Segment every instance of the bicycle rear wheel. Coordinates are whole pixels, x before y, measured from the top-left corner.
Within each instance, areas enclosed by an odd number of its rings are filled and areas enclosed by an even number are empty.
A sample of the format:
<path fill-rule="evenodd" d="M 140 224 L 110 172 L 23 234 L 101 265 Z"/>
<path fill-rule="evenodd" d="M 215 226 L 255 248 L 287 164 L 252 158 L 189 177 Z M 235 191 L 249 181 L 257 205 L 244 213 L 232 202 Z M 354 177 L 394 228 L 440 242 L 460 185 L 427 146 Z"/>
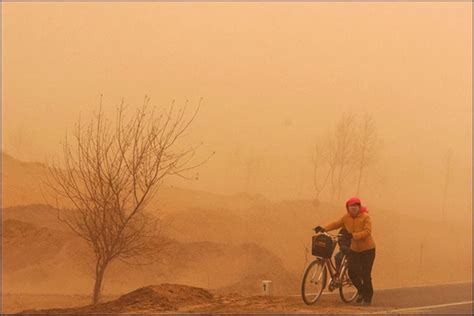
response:
<path fill-rule="evenodd" d="M 358 292 L 357 293 L 357 288 L 355 287 L 350 279 L 348 272 L 348 268 L 347 264 L 343 266 L 340 276 L 341 284 L 339 288 L 339 290 L 340 296 L 343 302 L 347 303 L 351 303 L 352 302 L 356 299 Z"/>
<path fill-rule="evenodd" d="M 314 304 L 318 300 L 322 293 L 322 292 L 326 285 L 327 273 L 324 259 L 318 258 L 309 264 L 305 270 L 303 277 L 301 288 L 301 292 L 304 303 L 308 305 Z"/>

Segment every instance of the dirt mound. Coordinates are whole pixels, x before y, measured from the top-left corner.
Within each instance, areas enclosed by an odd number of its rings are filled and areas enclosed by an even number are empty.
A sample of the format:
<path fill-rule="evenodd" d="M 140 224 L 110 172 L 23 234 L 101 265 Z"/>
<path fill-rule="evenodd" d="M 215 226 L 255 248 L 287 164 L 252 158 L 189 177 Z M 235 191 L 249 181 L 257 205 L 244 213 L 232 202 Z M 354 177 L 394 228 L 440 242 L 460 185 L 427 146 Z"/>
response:
<path fill-rule="evenodd" d="M 201 288 L 174 284 L 164 284 L 156 286 L 150 286 L 138 289 L 122 296 L 116 301 L 124 305 L 132 305 L 136 302 L 148 302 L 152 304 L 158 303 L 161 304 L 165 303 L 170 306 L 177 307 L 200 304 L 210 302 L 213 298 L 213 294 Z"/>
<path fill-rule="evenodd" d="M 21 313 L 115 313 L 153 312 L 176 311 L 184 307 L 199 305 L 205 305 L 212 302 L 214 298 L 213 294 L 201 288 L 175 284 L 163 284 L 159 285 L 154 285 L 141 288 L 124 295 L 115 300 L 95 305 L 89 305 L 84 307 L 60 309 L 38 310 L 30 310 L 24 311 Z"/>

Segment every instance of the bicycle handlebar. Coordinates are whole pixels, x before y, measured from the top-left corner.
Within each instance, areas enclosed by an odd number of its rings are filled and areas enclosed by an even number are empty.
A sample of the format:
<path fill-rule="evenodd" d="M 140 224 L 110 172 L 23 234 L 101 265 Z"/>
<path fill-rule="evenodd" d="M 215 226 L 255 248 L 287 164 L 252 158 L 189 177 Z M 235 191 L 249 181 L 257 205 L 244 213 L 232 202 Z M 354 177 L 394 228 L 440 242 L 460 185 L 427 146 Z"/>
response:
<path fill-rule="evenodd" d="M 335 240 L 342 238 L 343 236 L 344 235 L 340 234 L 335 235 L 325 231 L 324 232 L 320 232 L 316 234 L 323 234 L 328 236 L 332 238 L 333 239 L 337 239 Z"/>

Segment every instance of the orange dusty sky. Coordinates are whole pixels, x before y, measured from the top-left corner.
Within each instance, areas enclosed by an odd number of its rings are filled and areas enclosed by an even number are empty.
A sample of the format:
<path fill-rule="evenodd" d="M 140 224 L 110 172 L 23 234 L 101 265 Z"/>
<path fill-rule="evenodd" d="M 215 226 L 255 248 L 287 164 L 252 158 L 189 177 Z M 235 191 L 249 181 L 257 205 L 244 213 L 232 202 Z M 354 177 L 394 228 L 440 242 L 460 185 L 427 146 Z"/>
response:
<path fill-rule="evenodd" d="M 453 149 L 453 175 L 448 202 L 456 208 L 468 211 L 471 205 L 471 36 L 471 3 L 234 3 L 3 3 L 3 145 L 6 152 L 22 160 L 39 161 L 59 153 L 59 143 L 78 118 L 90 116 L 97 108 L 100 94 L 104 94 L 105 111 L 115 108 L 122 98 L 133 106 L 140 104 L 146 93 L 156 105 L 168 105 L 173 98 L 180 104 L 188 98 L 193 105 L 203 96 L 204 102 L 189 139 L 204 141 L 203 153 L 216 151 L 216 155 L 200 171 L 200 180 L 190 182 L 174 181 L 181 186 L 221 193 L 256 192 L 275 200 L 291 198 L 311 198 L 312 192 L 310 153 L 316 137 L 333 125 L 343 112 L 370 112 L 375 119 L 383 144 L 378 165 L 373 168 L 374 189 L 362 196 L 375 204 L 398 202 L 408 207 L 434 207 L 439 202 L 444 180 L 443 156 L 449 147 Z M 253 178 L 249 180 L 247 176 L 249 161 L 253 161 Z"/>

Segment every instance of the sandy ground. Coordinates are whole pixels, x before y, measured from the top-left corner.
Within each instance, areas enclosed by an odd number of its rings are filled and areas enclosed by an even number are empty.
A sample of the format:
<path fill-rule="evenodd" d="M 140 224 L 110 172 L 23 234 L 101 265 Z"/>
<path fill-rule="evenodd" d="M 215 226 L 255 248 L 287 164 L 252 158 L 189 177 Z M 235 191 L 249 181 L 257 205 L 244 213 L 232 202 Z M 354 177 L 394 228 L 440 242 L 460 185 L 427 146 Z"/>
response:
<path fill-rule="evenodd" d="M 171 311 L 165 311 L 160 308 L 154 308 L 150 306 L 137 307 L 134 311 L 127 311 L 127 313 L 179 312 L 188 313 L 330 313 L 364 313 L 388 310 L 385 306 L 375 306 L 365 307 L 348 305 L 341 302 L 336 302 L 323 298 L 316 304 L 312 306 L 305 305 L 299 297 L 251 297 L 228 296 L 219 298 L 214 302 L 181 307 Z M 48 310 L 49 313 L 86 313 L 107 312 L 107 310 L 97 311 L 87 311 L 70 307 L 85 305 L 89 303 L 89 298 L 80 296 L 42 296 L 38 295 L 34 296 L 28 296 L 24 295 L 12 301 L 11 296 L 8 303 L 4 307 L 4 313 L 16 313 L 21 312 L 26 313 L 47 312 L 43 309 L 61 305 L 62 309 Z M 24 309 L 25 304 L 27 304 L 32 308 Z"/>
<path fill-rule="evenodd" d="M 117 298 L 108 297 L 109 301 L 94 306 L 88 305 L 89 301 L 88 296 L 32 295 L 4 295 L 4 312 L 43 313 L 153 313 L 310 313 L 332 314 L 337 313 L 351 314 L 360 313 L 364 314 L 400 310 L 405 310 L 410 313 L 436 313 L 440 312 L 470 314 L 472 310 L 472 283 L 452 284 L 394 289 L 376 291 L 372 307 L 360 306 L 343 303 L 337 294 L 325 294 L 312 306 L 305 305 L 299 295 L 266 297 L 262 296 L 246 296 L 235 294 L 221 295 L 213 294 L 206 290 L 199 288 L 173 284 L 165 284 L 141 288 Z"/>
<path fill-rule="evenodd" d="M 26 309 L 44 309 L 56 307 L 65 308 L 90 304 L 91 300 L 89 295 L 66 295 L 52 294 L 48 295 L 32 294 L 13 294 L 3 294 L 2 300 L 3 306 L 3 313 L 16 313 Z M 112 300 L 118 297 L 116 296 L 104 296 L 104 300 Z"/>
<path fill-rule="evenodd" d="M 93 306 L 89 304 L 87 297 L 77 296 L 62 297 L 46 296 L 33 298 L 28 296 L 18 297 L 4 297 L 7 301 L 5 312 L 42 313 L 161 313 L 171 312 L 198 313 L 326 313 L 363 313 L 386 310 L 387 305 L 379 306 L 375 305 L 368 307 L 345 304 L 340 300 L 338 295 L 323 295 L 316 304 L 309 306 L 304 304 L 300 296 L 245 296 L 237 294 L 229 294 L 225 295 L 213 294 L 206 290 L 200 288 L 171 284 L 163 284 L 156 286 L 152 286 L 141 288 L 115 299 Z M 57 304 L 54 309 L 50 309 L 53 303 Z M 47 304 L 51 304 L 48 309 L 44 309 Z M 28 306 L 27 310 L 21 307 Z"/>

